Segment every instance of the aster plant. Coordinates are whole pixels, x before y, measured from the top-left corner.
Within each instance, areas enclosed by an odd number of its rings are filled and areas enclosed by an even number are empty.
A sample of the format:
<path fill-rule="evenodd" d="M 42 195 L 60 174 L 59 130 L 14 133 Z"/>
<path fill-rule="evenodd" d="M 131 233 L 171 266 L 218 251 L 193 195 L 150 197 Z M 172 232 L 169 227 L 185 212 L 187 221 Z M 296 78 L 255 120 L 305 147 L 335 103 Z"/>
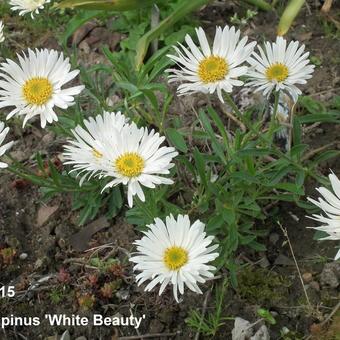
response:
<path fill-rule="evenodd" d="M 133 198 L 136 194 L 141 201 L 145 201 L 145 196 L 143 191 L 141 185 L 152 189 L 161 184 L 173 184 L 173 180 L 163 176 L 171 174 L 169 170 L 175 165 L 170 161 L 179 153 L 172 147 L 160 145 L 166 140 L 153 130 L 150 131 L 146 128 L 139 128 L 133 123 L 127 123 L 128 119 L 118 113 L 117 115 L 104 113 L 104 118 L 97 117 L 96 121 L 84 121 L 89 132 L 78 126 L 73 132 L 77 140 L 65 147 L 66 151 L 64 155 L 67 161 L 66 164 L 73 164 L 76 171 L 79 169 L 86 172 L 81 181 L 81 182 L 87 177 L 96 174 L 101 178 L 108 178 L 111 180 L 104 186 L 103 190 L 120 184 L 127 185 L 128 206 L 133 207 Z"/>
<path fill-rule="evenodd" d="M 72 193 L 73 208 L 80 210 L 79 225 L 84 224 L 104 214 L 108 218 L 123 217 L 143 233 L 135 242 L 129 259 L 134 265 L 135 281 L 148 292 L 159 286 L 159 295 L 165 294 L 170 286 L 175 302 L 181 302 L 189 290 L 200 295 L 219 270 L 236 288 L 238 266 L 235 256 L 240 246 L 259 251 L 266 251 L 261 241 L 265 233 L 259 228 L 270 214 L 267 210 L 281 201 L 300 203 L 305 200 L 304 182 L 309 177 L 320 183 L 327 182 L 318 172 L 318 153 L 307 152 L 303 139 L 303 129 L 307 124 L 321 122 L 339 123 L 339 117 L 331 110 L 318 114 L 313 99 L 304 100 L 303 87 L 312 76 L 315 69 L 303 44 L 280 37 L 261 46 L 253 35 L 249 38 L 234 26 L 216 27 L 211 37 L 202 27 L 186 31 L 175 45 L 164 31 L 163 48 L 154 52 L 142 66 L 133 33 L 114 51 L 104 47 L 105 63 L 87 66 L 72 65 L 67 55 L 67 42 L 76 25 L 74 20 L 63 37 L 65 52 L 46 49 L 29 49 L 18 54 L 16 59 L 4 59 L 0 66 L 0 109 L 7 115 L 8 123 L 15 125 L 17 118 L 22 119 L 25 129 L 32 129 L 38 120 L 41 127 L 53 131 L 63 151 L 57 149 L 53 158 L 46 152 L 30 159 L 27 166 L 15 160 L 7 151 L 15 144 L 7 141 L 9 129 L 0 121 L 0 167 L 42 187 L 45 199 L 64 192 Z M 310 216 L 321 225 L 314 228 L 328 233 L 326 239 L 339 240 L 340 181 L 335 174 L 330 174 L 332 191 L 322 187 L 317 189 L 324 198 L 308 200 L 323 210 L 324 214 Z M 32 18 L 49 4 L 49 0 L 10 0 L 11 9 L 20 15 L 30 14 Z M 145 46 L 160 32 L 157 26 L 137 46 Z M 246 88 L 250 99 L 242 110 L 239 99 Z M 336 149 L 322 155 L 321 160 L 339 156 Z M 260 103 L 252 104 L 254 92 L 262 94 Z M 302 105 L 298 118 L 293 115 L 294 105 Z M 287 138 L 283 147 L 277 144 L 276 136 Z M 4 42 L 3 25 L 0 21 L 0 42 Z M 167 82 L 177 89 L 173 94 Z M 72 2 L 61 2 L 60 9 Z M 127 6 L 123 0 L 116 5 Z M 182 9 L 192 5 L 182 3 Z M 124 27 L 124 34 L 132 28 Z M 133 65 L 135 57 L 140 61 Z"/>

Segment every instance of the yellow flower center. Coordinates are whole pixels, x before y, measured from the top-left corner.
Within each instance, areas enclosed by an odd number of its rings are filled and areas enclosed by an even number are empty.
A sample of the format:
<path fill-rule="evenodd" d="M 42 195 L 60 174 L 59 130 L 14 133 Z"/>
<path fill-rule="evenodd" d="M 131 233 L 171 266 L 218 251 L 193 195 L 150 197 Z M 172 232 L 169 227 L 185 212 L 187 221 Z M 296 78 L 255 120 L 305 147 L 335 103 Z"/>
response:
<path fill-rule="evenodd" d="M 207 57 L 200 62 L 198 69 L 198 73 L 199 77 L 203 83 L 209 83 L 218 81 L 223 80 L 228 73 L 229 69 L 228 63 L 226 62 L 224 58 L 217 56 L 212 56 L 214 55 Z"/>
<path fill-rule="evenodd" d="M 163 260 L 166 266 L 169 270 L 178 270 L 188 262 L 188 252 L 184 249 L 181 247 L 173 246 L 168 248 L 167 248 L 164 253 Z"/>
<path fill-rule="evenodd" d="M 145 162 L 143 158 L 138 154 L 134 152 L 129 152 L 119 156 L 115 162 L 115 166 L 118 172 L 119 173 L 124 176 L 132 178 L 135 177 L 139 176 L 142 172 L 144 168 Z"/>
<path fill-rule="evenodd" d="M 24 97 L 29 104 L 36 105 L 42 105 L 48 102 L 48 101 L 51 97 L 53 92 L 53 87 L 50 81 L 46 78 L 39 77 L 35 77 L 31 79 L 26 81 L 23 87 L 23 93 Z"/>
<path fill-rule="evenodd" d="M 289 73 L 287 66 L 282 63 L 275 63 L 277 64 L 273 64 L 266 69 L 265 74 L 268 80 L 271 81 L 281 82 L 285 80 L 288 77 Z"/>
<path fill-rule="evenodd" d="M 102 158 L 103 156 L 103 154 L 97 150 L 95 149 L 93 149 L 92 152 L 93 156 L 98 159 Z"/>

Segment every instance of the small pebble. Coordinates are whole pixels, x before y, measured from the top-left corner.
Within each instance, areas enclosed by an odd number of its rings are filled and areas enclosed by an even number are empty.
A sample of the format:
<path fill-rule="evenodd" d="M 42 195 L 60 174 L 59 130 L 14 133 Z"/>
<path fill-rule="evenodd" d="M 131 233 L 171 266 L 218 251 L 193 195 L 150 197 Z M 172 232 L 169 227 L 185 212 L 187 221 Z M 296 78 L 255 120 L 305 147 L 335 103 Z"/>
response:
<path fill-rule="evenodd" d="M 316 281 L 311 281 L 309 285 L 311 288 L 317 291 L 320 291 L 320 286 L 318 282 Z"/>
<path fill-rule="evenodd" d="M 27 259 L 28 255 L 27 253 L 21 253 L 19 257 L 20 260 L 23 260 Z"/>
<path fill-rule="evenodd" d="M 278 241 L 279 239 L 279 234 L 275 233 L 271 233 L 269 237 L 269 241 L 273 244 L 275 245 Z"/>
<path fill-rule="evenodd" d="M 266 268 L 270 266 L 270 263 L 267 257 L 264 255 L 259 262 L 259 264 L 262 268 Z"/>
<path fill-rule="evenodd" d="M 305 284 L 306 283 L 310 283 L 313 279 L 313 277 L 311 273 L 307 272 L 303 274 L 302 273 L 302 278 Z"/>

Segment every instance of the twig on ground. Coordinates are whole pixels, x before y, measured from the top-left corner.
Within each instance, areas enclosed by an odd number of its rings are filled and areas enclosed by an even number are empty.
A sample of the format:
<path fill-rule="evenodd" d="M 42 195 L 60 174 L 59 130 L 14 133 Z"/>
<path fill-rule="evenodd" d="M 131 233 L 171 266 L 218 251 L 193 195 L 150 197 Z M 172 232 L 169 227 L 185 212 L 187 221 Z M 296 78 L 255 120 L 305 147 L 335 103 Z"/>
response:
<path fill-rule="evenodd" d="M 323 123 L 319 122 L 316 122 L 311 125 L 304 128 L 303 131 L 304 133 L 308 133 L 315 128 L 321 125 Z"/>
<path fill-rule="evenodd" d="M 340 88 L 340 87 L 336 87 L 328 89 L 313 93 L 314 94 L 310 94 L 310 97 L 314 97 L 324 93 L 331 92 L 331 93 L 333 92 L 337 92 Z"/>
<path fill-rule="evenodd" d="M 222 275 L 218 275 L 216 276 L 215 276 L 211 278 L 207 278 L 206 281 L 212 281 L 217 280 L 223 277 Z"/>
<path fill-rule="evenodd" d="M 326 0 L 323 5 L 321 9 L 321 12 L 326 13 L 328 13 L 330 11 L 333 1 L 334 0 Z"/>
<path fill-rule="evenodd" d="M 306 298 L 307 303 L 311 311 L 313 308 L 310 302 L 308 294 L 304 285 L 304 284 L 300 269 L 297 262 L 293 249 L 293 248 L 288 235 L 287 229 L 283 227 L 281 223 L 278 220 L 277 222 L 284 235 L 287 240 L 290 250 L 291 253 L 297 270 L 302 287 Z"/>
<path fill-rule="evenodd" d="M 338 144 L 339 143 L 338 141 L 334 141 L 334 142 L 324 145 L 318 148 L 314 149 L 309 152 L 303 157 L 301 159 L 302 163 L 303 162 L 310 159 L 311 158 L 315 155 L 333 146 Z"/>
<path fill-rule="evenodd" d="M 158 333 L 141 335 L 133 336 L 129 336 L 119 337 L 118 340 L 135 340 L 142 339 L 155 338 L 172 337 L 180 334 L 179 330 L 178 332 L 168 333 Z"/>
<path fill-rule="evenodd" d="M 326 323 L 330 321 L 330 320 L 340 308 L 340 300 L 334 308 L 333 308 L 331 312 L 324 321 L 319 324 L 321 327 L 325 325 Z"/>
<path fill-rule="evenodd" d="M 293 104 L 292 109 L 291 107 L 290 118 L 289 124 L 288 139 L 288 150 L 286 150 L 290 152 L 293 141 L 293 126 L 295 110 L 296 104 Z"/>
<path fill-rule="evenodd" d="M 221 103 L 219 103 L 219 106 L 224 114 L 235 123 L 239 126 L 242 131 L 242 132 L 246 132 L 247 130 L 246 126 L 237 118 L 230 112 L 226 109 L 225 104 Z"/>
<path fill-rule="evenodd" d="M 207 306 L 208 300 L 210 296 L 211 292 L 211 289 L 207 291 L 203 304 L 202 309 L 201 319 L 200 321 L 198 330 L 195 336 L 194 340 L 199 340 L 200 332 L 204 317 L 205 317 Z"/>

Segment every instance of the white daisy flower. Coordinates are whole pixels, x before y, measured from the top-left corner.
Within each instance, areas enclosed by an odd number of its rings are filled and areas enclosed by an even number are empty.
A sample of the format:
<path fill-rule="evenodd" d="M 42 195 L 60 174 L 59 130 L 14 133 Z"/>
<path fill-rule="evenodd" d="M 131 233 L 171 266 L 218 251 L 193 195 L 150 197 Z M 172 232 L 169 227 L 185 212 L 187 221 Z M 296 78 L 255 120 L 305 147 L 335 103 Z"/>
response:
<path fill-rule="evenodd" d="M 106 150 L 107 141 L 111 139 L 113 133 L 119 133 L 128 120 L 121 112 L 115 113 L 104 112 L 103 115 L 98 115 L 94 118 L 90 117 L 88 120 L 84 120 L 85 129 L 78 125 L 72 132 L 76 140 L 71 140 L 69 145 L 65 145 L 65 151 L 63 155 L 65 159 L 65 164 L 70 164 L 74 166 L 74 169 L 70 171 L 81 171 L 77 174 L 85 173 L 80 181 L 80 186 L 86 178 L 88 179 L 97 173 L 103 170 L 104 155 L 108 156 Z"/>
<path fill-rule="evenodd" d="M 4 29 L 4 25 L 2 21 L 0 19 L 0 43 L 2 43 L 5 39 L 3 31 Z"/>
<path fill-rule="evenodd" d="M 326 216 L 322 215 L 313 214 L 311 218 L 323 224 L 322 226 L 318 227 L 311 227 L 315 229 L 326 232 L 329 236 L 324 237 L 322 240 L 340 240 L 340 181 L 334 173 L 330 173 L 329 178 L 334 194 L 329 190 L 324 187 L 320 187 L 316 189 L 323 197 L 323 198 L 318 197 L 318 201 L 308 197 L 308 200 L 320 208 L 325 212 Z M 335 260 L 340 259 L 340 248 L 337 254 L 336 253 Z"/>
<path fill-rule="evenodd" d="M 55 106 L 64 109 L 74 104 L 74 100 L 73 96 L 77 95 L 84 89 L 84 85 L 61 89 L 64 85 L 73 79 L 78 75 L 79 70 L 70 71 L 71 66 L 68 58 L 64 59 L 63 53 L 58 53 L 57 51 L 45 49 L 33 51 L 29 49 L 28 55 L 18 56 L 20 65 L 9 59 L 0 66 L 0 108 L 7 107 L 15 107 L 7 116 L 8 119 L 15 115 L 25 115 L 23 125 L 35 115 L 40 115 L 42 129 L 46 126 L 46 122 L 51 123 L 58 120 L 57 114 L 53 110 Z"/>
<path fill-rule="evenodd" d="M 160 176 L 170 174 L 169 169 L 175 165 L 170 161 L 179 154 L 173 147 L 161 146 L 166 137 L 160 135 L 153 130 L 150 132 L 145 128 L 139 128 L 133 123 L 123 127 L 120 132 L 114 133 L 106 145 L 106 151 L 107 151 L 105 171 L 104 177 L 114 177 L 114 179 L 105 186 L 103 191 L 109 187 L 115 186 L 121 183 L 128 186 L 128 190 L 127 194 L 129 207 L 133 207 L 133 196 L 137 195 L 141 201 L 145 201 L 145 197 L 141 185 L 150 188 L 155 188 L 156 185 L 165 184 L 173 184 L 173 180 Z"/>
<path fill-rule="evenodd" d="M 192 225 L 191 225 L 188 215 L 178 215 L 177 220 L 171 215 L 166 218 L 165 224 L 161 219 L 156 218 L 154 224 L 148 225 L 149 230 L 143 233 L 146 235 L 140 240 L 134 242 L 137 246 L 138 253 L 129 260 L 135 263 L 134 270 L 142 271 L 136 276 L 136 280 L 139 285 L 148 280 L 152 281 L 146 286 L 145 291 L 151 291 L 157 284 L 161 285 L 158 295 L 161 295 L 168 284 L 172 284 L 174 297 L 178 303 L 178 291 L 183 295 L 185 285 L 191 290 L 197 293 L 202 293 L 197 283 L 204 283 L 206 279 L 214 276 L 212 272 L 217 268 L 207 264 L 220 256 L 217 252 L 212 253 L 219 245 L 211 245 L 214 238 L 213 236 L 207 236 L 204 231 L 205 225 L 198 220 Z"/>
<path fill-rule="evenodd" d="M 180 69 L 168 69 L 171 74 L 169 77 L 170 82 L 177 81 L 184 82 L 176 89 L 179 95 L 191 94 L 196 92 L 211 93 L 217 92 L 219 98 L 223 103 L 222 91 L 231 93 L 233 86 L 240 86 L 244 83 L 237 78 L 247 73 L 248 67 L 242 64 L 249 58 L 257 42 L 246 44 L 249 37 L 245 36 L 239 42 L 240 34 L 240 30 L 236 31 L 234 27 L 225 26 L 223 31 L 221 27 L 217 27 L 212 48 L 210 48 L 207 38 L 203 29 L 201 28 L 196 29 L 197 36 L 200 44 L 200 50 L 194 43 L 190 36 L 186 35 L 185 40 L 188 46 L 188 48 L 179 43 L 180 48 L 174 47 L 178 55 L 168 55 L 169 58 L 176 62 Z"/>
<path fill-rule="evenodd" d="M 304 53 L 305 45 L 299 46 L 299 42 L 295 41 L 290 42 L 287 48 L 287 41 L 281 37 L 277 37 L 276 42 L 266 42 L 265 47 L 265 51 L 258 45 L 259 54 L 254 52 L 248 60 L 252 67 L 249 71 L 250 81 L 247 85 L 258 87 L 255 91 L 262 91 L 266 97 L 274 90 L 276 91 L 283 90 L 289 93 L 296 103 L 298 96 L 303 92 L 294 84 L 305 84 L 307 79 L 310 79 L 314 70 L 314 65 L 309 65 L 309 52 Z"/>
<path fill-rule="evenodd" d="M 19 15 L 22 16 L 28 13 L 31 13 L 31 17 L 34 18 L 34 14 L 39 14 L 39 10 L 44 8 L 44 5 L 50 2 L 50 0 L 10 0 L 9 4 L 13 7 L 11 7 L 11 10 L 15 11 L 19 11 Z"/>
<path fill-rule="evenodd" d="M 5 129 L 5 125 L 4 123 L 0 121 L 0 157 L 4 155 L 6 151 L 10 149 L 12 146 L 14 142 L 13 141 L 6 143 L 8 144 L 2 145 L 2 144 L 5 138 L 9 131 L 9 129 L 7 126 Z M 8 166 L 6 163 L 2 162 L 0 162 L 0 169 L 8 167 Z"/>

